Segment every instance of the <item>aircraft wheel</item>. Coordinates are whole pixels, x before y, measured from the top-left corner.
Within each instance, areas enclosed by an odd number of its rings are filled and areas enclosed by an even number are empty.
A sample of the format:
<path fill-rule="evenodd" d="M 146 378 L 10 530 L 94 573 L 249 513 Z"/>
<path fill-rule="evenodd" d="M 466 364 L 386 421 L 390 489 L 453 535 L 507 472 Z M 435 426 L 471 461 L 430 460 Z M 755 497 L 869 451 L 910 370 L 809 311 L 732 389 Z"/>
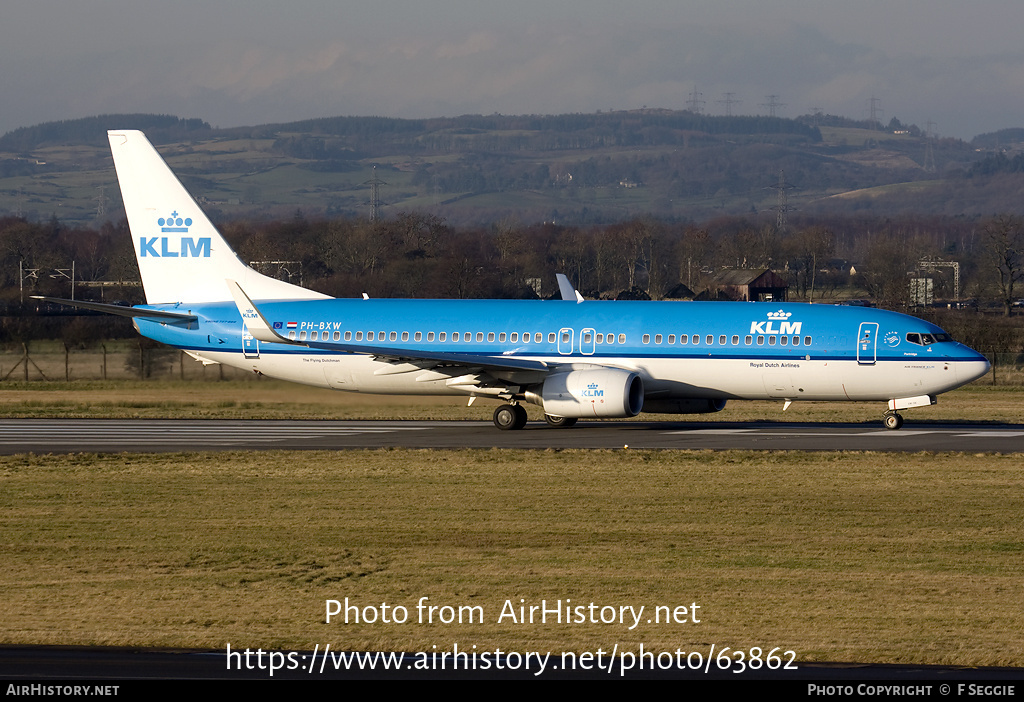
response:
<path fill-rule="evenodd" d="M 545 414 L 545 420 L 549 426 L 557 428 L 566 428 L 574 426 L 577 422 L 578 418 L 572 417 L 561 417 Z"/>
<path fill-rule="evenodd" d="M 516 414 L 516 422 L 513 429 L 520 429 L 524 428 L 528 420 L 528 415 L 526 409 L 522 405 L 518 404 L 512 406 Z"/>
<path fill-rule="evenodd" d="M 524 408 L 518 405 L 503 404 L 494 411 L 493 420 L 496 427 L 502 430 L 516 430 L 521 429 L 525 426 L 527 419 L 527 414 Z"/>
<path fill-rule="evenodd" d="M 892 430 L 899 430 L 903 425 L 903 418 L 900 414 L 892 412 L 894 413 L 887 413 L 884 418 L 884 424 L 887 429 Z"/>

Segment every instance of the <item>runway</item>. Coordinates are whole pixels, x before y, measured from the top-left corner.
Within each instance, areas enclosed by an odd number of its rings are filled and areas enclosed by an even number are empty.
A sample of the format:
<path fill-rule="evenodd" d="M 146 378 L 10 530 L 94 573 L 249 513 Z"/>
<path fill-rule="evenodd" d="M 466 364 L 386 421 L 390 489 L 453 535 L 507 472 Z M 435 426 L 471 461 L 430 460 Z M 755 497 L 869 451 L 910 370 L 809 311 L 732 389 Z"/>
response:
<path fill-rule="evenodd" d="M 0 454 L 100 452 L 156 452 L 249 450 L 297 450 L 403 448 L 643 449 L 844 450 L 899 452 L 942 451 L 1024 453 L 1024 424 L 906 424 L 902 430 L 889 431 L 876 424 L 728 422 L 581 422 L 572 429 L 553 429 L 542 423 L 530 423 L 522 431 L 499 431 L 489 422 L 425 421 L 345 421 L 12 419 L 0 420 Z"/>

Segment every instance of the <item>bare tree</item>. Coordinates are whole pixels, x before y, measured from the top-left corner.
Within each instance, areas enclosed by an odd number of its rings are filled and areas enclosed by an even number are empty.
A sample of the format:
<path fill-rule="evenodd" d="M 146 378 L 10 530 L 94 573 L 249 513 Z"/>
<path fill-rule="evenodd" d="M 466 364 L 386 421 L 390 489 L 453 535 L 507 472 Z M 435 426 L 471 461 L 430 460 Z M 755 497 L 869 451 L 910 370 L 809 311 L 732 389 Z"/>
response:
<path fill-rule="evenodd" d="M 999 298 L 1004 308 L 1004 316 L 1010 316 L 1014 299 L 1014 287 L 1024 276 L 1024 222 L 1020 217 L 1008 215 L 1000 215 L 987 222 L 983 228 L 984 256 L 992 270 L 996 273 L 995 281 Z"/>

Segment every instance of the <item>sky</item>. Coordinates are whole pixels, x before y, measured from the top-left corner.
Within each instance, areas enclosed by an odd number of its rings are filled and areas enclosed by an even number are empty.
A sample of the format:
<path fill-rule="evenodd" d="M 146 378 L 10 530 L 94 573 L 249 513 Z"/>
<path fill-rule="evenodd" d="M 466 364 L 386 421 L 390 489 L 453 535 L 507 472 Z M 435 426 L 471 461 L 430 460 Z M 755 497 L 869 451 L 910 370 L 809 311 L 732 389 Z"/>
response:
<path fill-rule="evenodd" d="M 202 118 L 215 126 L 228 127 L 343 115 L 430 117 L 470 114 L 554 114 L 657 107 L 683 110 L 696 92 L 706 114 L 726 114 L 726 93 L 732 93 L 732 114 L 768 114 L 768 95 L 776 95 L 778 116 L 793 117 L 819 110 L 856 119 L 869 118 L 872 99 L 884 124 L 894 117 L 957 139 L 1024 124 L 1024 3 L 1019 0 L 749 0 L 363 0 L 70 0 L 9 0 L 0 10 L 0 133 L 37 123 L 106 114 L 143 112 Z"/>

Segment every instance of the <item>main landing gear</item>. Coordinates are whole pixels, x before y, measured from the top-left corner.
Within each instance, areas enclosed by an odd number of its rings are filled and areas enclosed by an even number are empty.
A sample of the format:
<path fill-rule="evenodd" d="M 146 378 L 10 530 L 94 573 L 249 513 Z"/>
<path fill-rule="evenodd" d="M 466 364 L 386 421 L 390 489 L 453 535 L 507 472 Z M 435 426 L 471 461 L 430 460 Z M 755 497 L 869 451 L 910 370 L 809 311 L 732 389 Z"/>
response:
<path fill-rule="evenodd" d="M 505 430 L 518 430 L 523 428 L 527 422 L 527 411 L 520 405 L 505 404 L 498 407 L 493 414 L 493 422 L 498 429 Z"/>
<path fill-rule="evenodd" d="M 549 426 L 556 428 L 568 428 L 574 426 L 579 419 L 575 417 L 562 417 L 545 414 L 545 420 Z"/>
<path fill-rule="evenodd" d="M 888 411 L 884 417 L 884 426 L 890 430 L 899 430 L 903 425 L 903 416 L 894 411 Z"/>

